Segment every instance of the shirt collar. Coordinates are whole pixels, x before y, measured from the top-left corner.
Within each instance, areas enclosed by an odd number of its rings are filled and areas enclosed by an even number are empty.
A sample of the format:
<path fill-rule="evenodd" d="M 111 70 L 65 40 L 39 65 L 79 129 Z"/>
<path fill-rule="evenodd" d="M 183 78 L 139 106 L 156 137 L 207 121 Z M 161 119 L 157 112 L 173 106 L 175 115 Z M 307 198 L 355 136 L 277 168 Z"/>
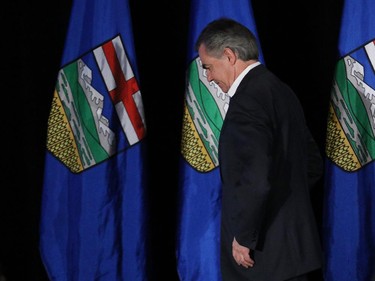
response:
<path fill-rule="evenodd" d="M 231 99 L 235 93 L 240 83 L 244 77 L 250 70 L 259 65 L 261 65 L 260 64 L 259 60 L 258 62 L 252 64 L 246 67 L 242 72 L 235 80 L 234 82 L 229 89 L 227 93 L 227 94 Z"/>

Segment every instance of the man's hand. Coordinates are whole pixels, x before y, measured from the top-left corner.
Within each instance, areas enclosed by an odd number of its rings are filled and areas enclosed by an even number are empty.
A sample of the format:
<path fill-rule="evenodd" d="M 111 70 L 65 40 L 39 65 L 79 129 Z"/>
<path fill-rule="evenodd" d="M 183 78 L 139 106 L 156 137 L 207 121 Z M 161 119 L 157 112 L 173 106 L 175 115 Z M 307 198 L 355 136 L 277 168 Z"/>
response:
<path fill-rule="evenodd" d="M 237 264 L 245 267 L 246 268 L 253 267 L 255 261 L 250 258 L 250 249 L 241 245 L 237 242 L 235 238 L 234 239 L 232 245 L 232 254 Z"/>

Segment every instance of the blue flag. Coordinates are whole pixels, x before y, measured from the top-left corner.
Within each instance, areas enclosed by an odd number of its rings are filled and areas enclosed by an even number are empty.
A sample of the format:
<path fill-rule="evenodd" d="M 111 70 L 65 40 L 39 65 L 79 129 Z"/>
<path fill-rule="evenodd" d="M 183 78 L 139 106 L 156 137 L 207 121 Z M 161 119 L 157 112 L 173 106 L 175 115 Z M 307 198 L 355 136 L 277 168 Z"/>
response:
<path fill-rule="evenodd" d="M 375 19 L 374 15 L 375 5 L 374 0 L 349 0 L 344 3 L 339 40 L 339 59 L 336 66 L 331 96 L 327 127 L 326 146 L 326 163 L 325 194 L 323 215 L 323 239 L 325 259 L 324 277 L 325 281 L 366 281 L 375 280 L 375 132 Z"/>
<path fill-rule="evenodd" d="M 48 122 L 47 144 L 40 230 L 40 248 L 41 256 L 50 280 L 59 281 L 125 281 L 129 280 L 136 281 L 146 280 L 146 236 L 147 232 L 145 223 L 147 215 L 145 198 L 144 165 L 143 159 L 146 130 L 141 92 L 138 85 L 136 63 L 130 9 L 126 0 L 74 0 L 60 70 L 58 74 Z"/>
<path fill-rule="evenodd" d="M 240 22 L 246 26 L 258 37 L 252 8 L 248 0 L 229 1 L 225 0 L 191 0 L 190 21 L 188 44 L 188 52 L 187 81 L 186 85 L 181 147 L 181 162 L 180 169 L 178 226 L 177 237 L 177 247 L 176 251 L 178 272 L 181 281 L 221 281 L 220 270 L 220 230 L 221 208 L 221 183 L 218 165 L 218 141 L 221 128 L 228 106 L 229 99 L 216 84 L 208 82 L 194 46 L 196 40 L 202 30 L 209 22 L 223 16 L 231 18 Z M 263 61 L 261 50 L 260 57 Z"/>

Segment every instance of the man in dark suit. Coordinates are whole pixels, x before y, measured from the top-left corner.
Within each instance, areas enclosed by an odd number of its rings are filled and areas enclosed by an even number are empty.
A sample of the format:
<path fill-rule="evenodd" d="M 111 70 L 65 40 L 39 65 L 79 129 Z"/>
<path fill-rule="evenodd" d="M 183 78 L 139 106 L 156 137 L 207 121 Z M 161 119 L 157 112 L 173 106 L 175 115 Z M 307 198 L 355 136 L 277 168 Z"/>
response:
<path fill-rule="evenodd" d="M 291 89 L 258 61 L 259 53 L 255 36 L 244 26 L 230 19 L 223 18 L 212 22 L 202 31 L 196 43 L 196 48 L 209 81 L 213 81 L 226 93 L 231 97 L 228 110 L 222 127 L 219 144 L 219 159 L 222 182 L 221 262 L 221 273 L 224 281 L 250 280 L 257 281 L 307 280 L 307 274 L 322 267 L 320 240 L 310 198 L 309 190 L 323 174 L 323 164 L 321 154 L 306 125 L 303 110 L 298 99 Z"/>

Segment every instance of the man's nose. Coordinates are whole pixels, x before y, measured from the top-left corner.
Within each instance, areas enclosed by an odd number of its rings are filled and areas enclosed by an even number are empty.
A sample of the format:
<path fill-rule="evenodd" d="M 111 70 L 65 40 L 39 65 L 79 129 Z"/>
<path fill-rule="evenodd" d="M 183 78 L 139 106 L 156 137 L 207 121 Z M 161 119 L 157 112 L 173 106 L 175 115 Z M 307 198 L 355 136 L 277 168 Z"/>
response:
<path fill-rule="evenodd" d="M 206 75 L 207 73 L 207 80 L 210 82 L 213 80 L 212 75 L 207 71 Z"/>

